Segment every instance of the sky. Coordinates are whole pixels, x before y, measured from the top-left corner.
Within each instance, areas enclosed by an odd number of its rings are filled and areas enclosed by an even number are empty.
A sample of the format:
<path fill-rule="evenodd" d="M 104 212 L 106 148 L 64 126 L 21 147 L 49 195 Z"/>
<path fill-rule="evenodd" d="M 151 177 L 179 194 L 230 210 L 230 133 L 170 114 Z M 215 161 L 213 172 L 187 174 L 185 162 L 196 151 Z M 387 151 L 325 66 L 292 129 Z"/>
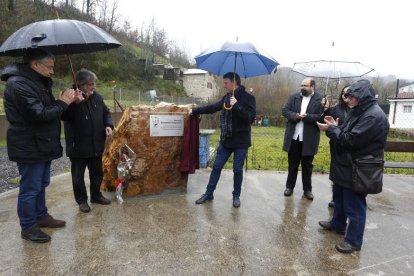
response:
<path fill-rule="evenodd" d="M 412 29 L 414 25 L 411 0 L 284 0 L 221 0 L 208 0 L 204 1 L 194 0 L 119 0 L 119 14 L 125 19 L 129 19 L 132 25 L 138 27 L 154 18 L 159 29 L 164 28 L 169 38 L 175 41 L 194 57 L 205 49 L 229 41 L 250 42 L 273 57 L 283 66 L 292 67 L 295 62 L 300 62 L 324 59 L 331 60 L 357 61 L 375 69 L 375 73 L 381 76 L 392 75 L 404 79 L 414 79 L 414 53 Z"/>

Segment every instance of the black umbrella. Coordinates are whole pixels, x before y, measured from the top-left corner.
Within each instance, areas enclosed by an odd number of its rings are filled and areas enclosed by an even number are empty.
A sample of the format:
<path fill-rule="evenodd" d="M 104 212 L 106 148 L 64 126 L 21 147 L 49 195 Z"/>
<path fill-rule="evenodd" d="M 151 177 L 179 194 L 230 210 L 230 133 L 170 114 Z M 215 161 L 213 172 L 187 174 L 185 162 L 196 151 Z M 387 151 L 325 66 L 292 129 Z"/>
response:
<path fill-rule="evenodd" d="M 100 28 L 90 23 L 82 21 L 65 19 L 55 19 L 36 22 L 32 23 L 21 28 L 8 37 L 0 47 L 0 56 L 23 56 L 28 49 L 39 48 L 50 52 L 56 55 L 66 54 L 70 64 L 73 79 L 76 84 L 73 67 L 69 54 L 73 54 L 93 52 L 112 49 L 122 46 L 121 43 L 114 38 L 109 34 Z"/>
<path fill-rule="evenodd" d="M 0 47 L 0 55 L 7 56 L 22 56 L 29 48 L 40 48 L 50 52 L 56 55 L 65 54 L 72 54 L 94 52 L 116 48 L 121 46 L 121 43 L 114 38 L 109 34 L 100 28 L 87 22 L 65 19 L 58 19 L 35 22 L 21 28 L 12 34 Z"/>

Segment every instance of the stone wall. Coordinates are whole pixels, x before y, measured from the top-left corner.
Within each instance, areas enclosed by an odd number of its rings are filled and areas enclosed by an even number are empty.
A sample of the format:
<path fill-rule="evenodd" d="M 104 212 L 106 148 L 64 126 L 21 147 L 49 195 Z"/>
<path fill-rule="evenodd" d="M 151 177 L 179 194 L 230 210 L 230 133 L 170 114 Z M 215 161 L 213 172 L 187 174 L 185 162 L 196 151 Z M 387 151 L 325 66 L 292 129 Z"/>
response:
<path fill-rule="evenodd" d="M 208 102 L 208 98 L 212 98 L 218 94 L 218 88 L 214 76 L 207 73 L 203 74 L 184 74 L 183 79 L 183 85 L 187 95 L 192 97 L 201 98 L 205 98 Z"/>

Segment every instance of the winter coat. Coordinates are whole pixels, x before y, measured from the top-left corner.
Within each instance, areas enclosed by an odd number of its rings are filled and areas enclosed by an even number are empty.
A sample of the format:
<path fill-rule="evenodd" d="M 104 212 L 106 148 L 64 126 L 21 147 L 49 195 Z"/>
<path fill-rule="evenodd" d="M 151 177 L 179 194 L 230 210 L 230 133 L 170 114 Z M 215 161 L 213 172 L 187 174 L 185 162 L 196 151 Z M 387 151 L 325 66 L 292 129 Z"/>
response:
<path fill-rule="evenodd" d="M 61 131 L 60 118 L 68 106 L 65 102 L 59 100 L 55 100 L 51 88 L 53 83 L 51 78 L 41 76 L 27 65 L 23 64 L 13 64 L 6 67 L 3 71 L 1 76 L 1 80 L 6 81 L 4 96 L 4 106 L 9 126 L 7 130 L 7 145 L 9 160 L 24 163 L 34 163 L 50 161 L 58 158 L 62 156 L 62 147 L 60 143 L 60 135 Z"/>
<path fill-rule="evenodd" d="M 323 96 L 319 93 L 315 91 L 308 105 L 306 112 L 307 116 L 302 120 L 304 124 L 303 135 L 302 156 L 313 156 L 317 153 L 320 139 L 320 131 L 316 123 L 316 122 L 321 120 L 323 112 L 323 108 L 321 104 Z M 303 97 L 300 92 L 289 96 L 288 100 L 282 109 L 282 115 L 288 119 L 285 132 L 283 150 L 289 152 L 290 147 L 295 131 L 296 124 L 299 122 L 296 118 L 296 114 L 300 113 L 302 100 Z"/>
<path fill-rule="evenodd" d="M 326 130 L 326 134 L 334 144 L 331 163 L 330 178 L 334 184 L 347 188 L 351 188 L 352 180 L 352 160 L 361 157 L 369 155 L 376 157 L 383 157 L 384 153 L 384 149 L 389 128 L 389 124 L 385 114 L 376 102 L 375 98 L 370 91 L 366 83 L 362 82 L 357 82 L 349 88 L 349 93 L 359 99 L 359 104 L 350 111 L 344 123 L 340 126 L 331 126 Z"/>
<path fill-rule="evenodd" d="M 334 106 L 327 109 L 324 113 L 323 117 L 327 116 L 331 116 L 336 120 L 338 117 L 339 121 L 339 125 L 341 125 L 344 123 L 347 116 L 350 110 L 346 105 L 338 104 Z"/>
<path fill-rule="evenodd" d="M 333 107 L 327 109 L 324 113 L 324 117 L 326 116 L 330 116 L 334 118 L 335 120 L 338 119 L 338 125 L 341 126 L 345 121 L 350 111 L 350 108 L 345 104 L 338 104 Z M 333 157 L 335 150 L 335 144 L 334 140 L 330 140 L 329 142 L 330 146 L 331 162 L 330 167 L 330 173 L 332 173 L 332 169 L 333 171 L 335 166 L 332 161 L 336 158 Z"/>
<path fill-rule="evenodd" d="M 232 136 L 225 139 L 220 143 L 227 148 L 247 148 L 251 146 L 251 126 L 256 116 L 256 101 L 254 96 L 246 92 L 244 86 L 241 86 L 236 90 L 234 95 L 237 100 L 237 102 L 231 110 L 232 114 Z M 212 104 L 205 106 L 193 109 L 192 112 L 193 115 L 204 114 L 211 114 L 220 111 L 224 112 L 223 104 L 225 100 L 226 94 L 221 100 Z"/>
<path fill-rule="evenodd" d="M 101 156 L 104 150 L 106 135 L 105 128 L 110 126 L 113 130 L 113 121 L 110 112 L 101 95 L 96 92 L 89 96 L 88 100 L 78 104 L 72 103 L 68 108 L 62 117 L 64 124 L 66 147 L 66 155 L 71 158 L 88 158 Z"/>

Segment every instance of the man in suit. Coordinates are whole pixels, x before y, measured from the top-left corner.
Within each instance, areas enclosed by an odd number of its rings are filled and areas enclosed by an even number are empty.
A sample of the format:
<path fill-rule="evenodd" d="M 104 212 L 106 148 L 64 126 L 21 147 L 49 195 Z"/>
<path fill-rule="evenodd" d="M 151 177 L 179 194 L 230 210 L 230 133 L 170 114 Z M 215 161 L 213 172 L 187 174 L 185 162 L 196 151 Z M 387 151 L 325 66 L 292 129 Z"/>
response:
<path fill-rule="evenodd" d="M 291 196 L 295 186 L 300 162 L 302 169 L 303 196 L 309 200 L 313 200 L 311 177 L 312 173 L 314 156 L 317 152 L 320 138 L 320 131 L 316 123 L 320 119 L 323 112 L 323 107 L 321 103 L 323 96 L 315 91 L 315 81 L 311 78 L 306 78 L 301 82 L 300 92 L 290 95 L 287 102 L 282 109 L 282 115 L 288 119 L 284 140 L 283 150 L 288 152 L 288 177 L 286 183 L 286 189 L 283 194 L 286 196 Z"/>

